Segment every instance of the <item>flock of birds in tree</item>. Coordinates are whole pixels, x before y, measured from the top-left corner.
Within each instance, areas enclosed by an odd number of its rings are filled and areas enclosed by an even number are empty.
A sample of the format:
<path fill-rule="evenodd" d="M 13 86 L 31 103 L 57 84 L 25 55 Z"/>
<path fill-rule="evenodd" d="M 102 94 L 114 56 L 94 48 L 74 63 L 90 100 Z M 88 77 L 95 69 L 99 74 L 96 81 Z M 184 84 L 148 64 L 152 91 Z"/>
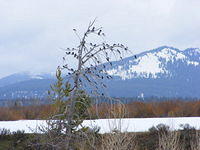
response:
<path fill-rule="evenodd" d="M 108 63 L 112 67 L 112 60 L 111 58 L 119 59 L 123 59 L 124 53 L 126 52 L 130 52 L 128 48 L 122 44 L 109 44 L 104 40 L 105 34 L 102 30 L 102 27 L 98 28 L 97 29 L 94 25 L 95 21 L 94 21 L 89 24 L 89 25 L 86 31 L 83 36 L 84 37 L 80 37 L 76 29 L 73 29 L 73 30 L 80 41 L 80 44 L 76 47 L 78 48 L 66 48 L 65 50 L 66 56 L 62 59 L 65 63 L 62 67 L 62 69 L 67 69 L 68 71 L 68 77 L 70 77 L 74 79 L 77 75 L 79 76 L 78 83 L 80 85 L 83 87 L 87 87 L 89 85 L 95 88 L 91 92 L 99 95 L 99 88 L 103 86 L 103 87 L 107 87 L 106 86 L 103 82 L 104 79 L 112 79 L 112 76 L 108 75 L 107 71 L 106 73 L 106 67 Z M 77 61 L 79 67 L 76 69 L 69 67 L 69 62 L 68 64 L 66 57 L 70 56 L 74 57 Z M 101 38 L 97 43 L 92 42 L 88 42 L 88 38 L 91 34 L 95 34 L 97 36 Z M 104 95 L 102 92 L 100 95 Z M 107 62 L 107 63 L 103 63 L 103 62 Z"/>

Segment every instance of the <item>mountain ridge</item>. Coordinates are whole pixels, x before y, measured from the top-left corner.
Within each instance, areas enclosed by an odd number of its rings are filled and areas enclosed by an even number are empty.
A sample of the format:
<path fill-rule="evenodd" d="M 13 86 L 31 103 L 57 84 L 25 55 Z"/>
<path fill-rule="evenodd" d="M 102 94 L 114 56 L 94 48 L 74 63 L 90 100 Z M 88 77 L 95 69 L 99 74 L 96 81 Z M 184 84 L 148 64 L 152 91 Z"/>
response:
<path fill-rule="evenodd" d="M 109 75 L 113 76 L 113 80 L 106 81 L 108 86 L 107 90 L 111 96 L 120 97 L 136 97 L 141 95 L 141 94 L 145 97 L 153 96 L 162 97 L 200 97 L 200 92 L 197 91 L 200 89 L 200 48 L 189 48 L 184 50 L 180 50 L 176 48 L 168 46 L 161 46 L 161 47 L 140 53 L 135 56 L 132 56 L 125 58 L 121 61 L 113 61 L 111 66 L 107 63 L 105 63 Z M 47 96 L 47 87 L 55 81 L 55 77 L 50 74 L 41 74 L 33 76 L 29 74 L 30 75 L 19 76 L 19 78 L 10 80 L 11 75 L 0 80 L 0 99 L 20 97 L 20 91 L 16 89 L 17 85 L 21 91 L 21 98 L 32 96 L 34 92 L 33 93 L 32 87 L 25 87 L 25 85 L 30 85 L 34 83 L 37 83 L 35 87 L 39 98 Z M 6 84 L 5 78 L 6 79 L 10 81 Z M 16 73 L 14 76 L 16 77 Z M 42 84 L 46 84 L 45 86 Z"/>
<path fill-rule="evenodd" d="M 153 75 L 154 78 L 156 78 L 156 73 L 161 73 L 166 74 L 167 72 L 166 66 L 163 66 L 164 65 L 168 65 L 169 63 L 173 63 L 173 61 L 182 61 L 182 63 L 192 64 L 197 66 L 198 64 L 199 66 L 200 59 L 191 60 L 190 56 L 186 56 L 185 51 L 181 51 L 175 48 L 164 46 L 163 47 L 159 47 L 159 48 L 148 51 L 142 53 L 137 55 L 138 59 L 134 59 L 134 56 L 129 57 L 124 59 L 123 62 L 119 62 L 117 61 L 113 62 L 114 67 L 107 72 L 111 75 L 122 77 L 120 78 L 125 79 L 129 79 L 135 77 L 132 75 L 131 77 L 131 73 L 135 73 L 133 74 L 137 77 L 142 77 L 140 76 L 147 78 L 149 77 L 149 75 Z M 144 77 L 143 73 L 148 73 L 150 74 L 145 76 Z M 149 64 L 154 65 L 154 66 L 149 67 Z M 116 66 L 120 67 L 117 70 Z M 131 69 L 132 66 L 136 66 L 132 68 Z M 129 71 L 129 73 L 126 72 Z M 169 76 L 171 75 L 169 74 L 168 74 Z M 168 51 L 167 53 L 165 52 Z M 126 65 L 123 64 L 125 63 Z M 121 63 L 121 67 L 120 65 Z M 120 71 L 121 69 L 121 73 Z"/>

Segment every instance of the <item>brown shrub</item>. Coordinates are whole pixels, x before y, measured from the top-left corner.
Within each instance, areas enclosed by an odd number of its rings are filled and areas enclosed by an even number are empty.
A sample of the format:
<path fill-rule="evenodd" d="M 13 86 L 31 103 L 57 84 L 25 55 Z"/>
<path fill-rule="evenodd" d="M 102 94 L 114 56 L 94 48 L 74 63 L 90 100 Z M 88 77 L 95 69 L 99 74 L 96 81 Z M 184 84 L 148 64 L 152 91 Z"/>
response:
<path fill-rule="evenodd" d="M 113 104 L 111 105 L 107 103 L 102 103 L 94 105 L 89 108 L 88 107 L 88 112 L 90 115 L 89 119 L 104 118 L 132 118 L 137 117 L 135 118 L 160 117 L 181 117 L 200 116 L 200 100 L 190 101 L 170 100 L 166 100 L 168 101 L 142 102 L 133 102 L 126 104 Z M 30 106 L 23 106 L 1 107 L 0 110 L 0 120 L 9 120 L 30 119 L 46 119 L 53 115 L 57 113 L 57 109 L 56 105 L 34 105 Z"/>

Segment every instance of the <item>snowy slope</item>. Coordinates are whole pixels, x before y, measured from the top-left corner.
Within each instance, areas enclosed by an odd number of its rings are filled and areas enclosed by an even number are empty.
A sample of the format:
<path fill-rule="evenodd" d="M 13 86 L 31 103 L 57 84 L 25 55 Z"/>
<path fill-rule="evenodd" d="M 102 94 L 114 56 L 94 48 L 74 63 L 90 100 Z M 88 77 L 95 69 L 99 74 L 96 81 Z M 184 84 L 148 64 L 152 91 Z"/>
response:
<path fill-rule="evenodd" d="M 160 47 L 154 50 L 148 51 L 138 55 L 136 60 L 134 57 L 132 57 L 126 58 L 123 62 L 123 63 L 119 62 L 115 62 L 112 68 L 109 69 L 108 72 L 110 75 L 120 77 L 122 80 L 136 78 L 162 78 L 160 77 L 169 78 L 174 77 L 173 73 L 176 68 L 181 66 L 196 67 L 198 70 L 200 66 L 200 49 L 196 48 L 197 49 L 186 49 L 185 51 L 181 51 L 175 48 L 171 47 L 163 46 L 165 47 Z M 171 65 L 175 66 L 172 68 L 168 67 Z"/>
<path fill-rule="evenodd" d="M 95 127 L 100 127 L 100 133 L 106 133 L 110 132 L 115 129 L 119 130 L 123 132 L 144 132 L 146 131 L 153 126 L 157 126 L 159 124 L 164 124 L 170 126 L 171 130 L 176 130 L 181 128 L 180 125 L 189 124 L 189 125 L 198 129 L 200 128 L 200 117 L 179 117 L 175 118 L 137 118 L 117 119 L 107 119 L 89 120 L 85 120 L 83 123 L 84 126 L 87 126 L 92 128 Z M 12 133 L 12 131 L 23 130 L 27 133 L 39 132 L 38 127 L 45 126 L 46 126 L 46 121 L 44 120 L 20 120 L 18 121 L 0 121 L 0 129 L 4 128 L 9 129 Z"/>

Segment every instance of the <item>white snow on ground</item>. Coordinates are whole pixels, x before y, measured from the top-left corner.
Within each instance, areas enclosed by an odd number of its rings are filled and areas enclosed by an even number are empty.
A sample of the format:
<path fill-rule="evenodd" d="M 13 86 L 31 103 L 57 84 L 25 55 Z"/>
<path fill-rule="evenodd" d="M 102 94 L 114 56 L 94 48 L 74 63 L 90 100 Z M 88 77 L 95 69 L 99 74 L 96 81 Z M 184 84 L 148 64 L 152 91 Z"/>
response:
<path fill-rule="evenodd" d="M 195 127 L 196 129 L 200 129 L 200 117 L 178 117 L 176 118 L 137 118 L 117 119 L 108 119 L 88 120 L 84 121 L 83 124 L 84 126 L 95 127 L 100 127 L 100 133 L 106 133 L 110 132 L 115 129 L 119 130 L 123 132 L 144 132 L 146 131 L 153 126 L 157 126 L 157 125 L 162 123 L 163 124 L 170 126 L 171 129 L 174 130 L 180 129 L 180 125 L 183 124 L 188 124 L 191 126 Z M 18 121 L 0 121 L 0 129 L 5 128 L 10 130 L 11 132 L 19 130 L 24 130 L 26 134 L 27 133 L 39 132 L 38 128 L 39 126 L 43 126 L 47 125 L 45 120 L 20 120 Z"/>

